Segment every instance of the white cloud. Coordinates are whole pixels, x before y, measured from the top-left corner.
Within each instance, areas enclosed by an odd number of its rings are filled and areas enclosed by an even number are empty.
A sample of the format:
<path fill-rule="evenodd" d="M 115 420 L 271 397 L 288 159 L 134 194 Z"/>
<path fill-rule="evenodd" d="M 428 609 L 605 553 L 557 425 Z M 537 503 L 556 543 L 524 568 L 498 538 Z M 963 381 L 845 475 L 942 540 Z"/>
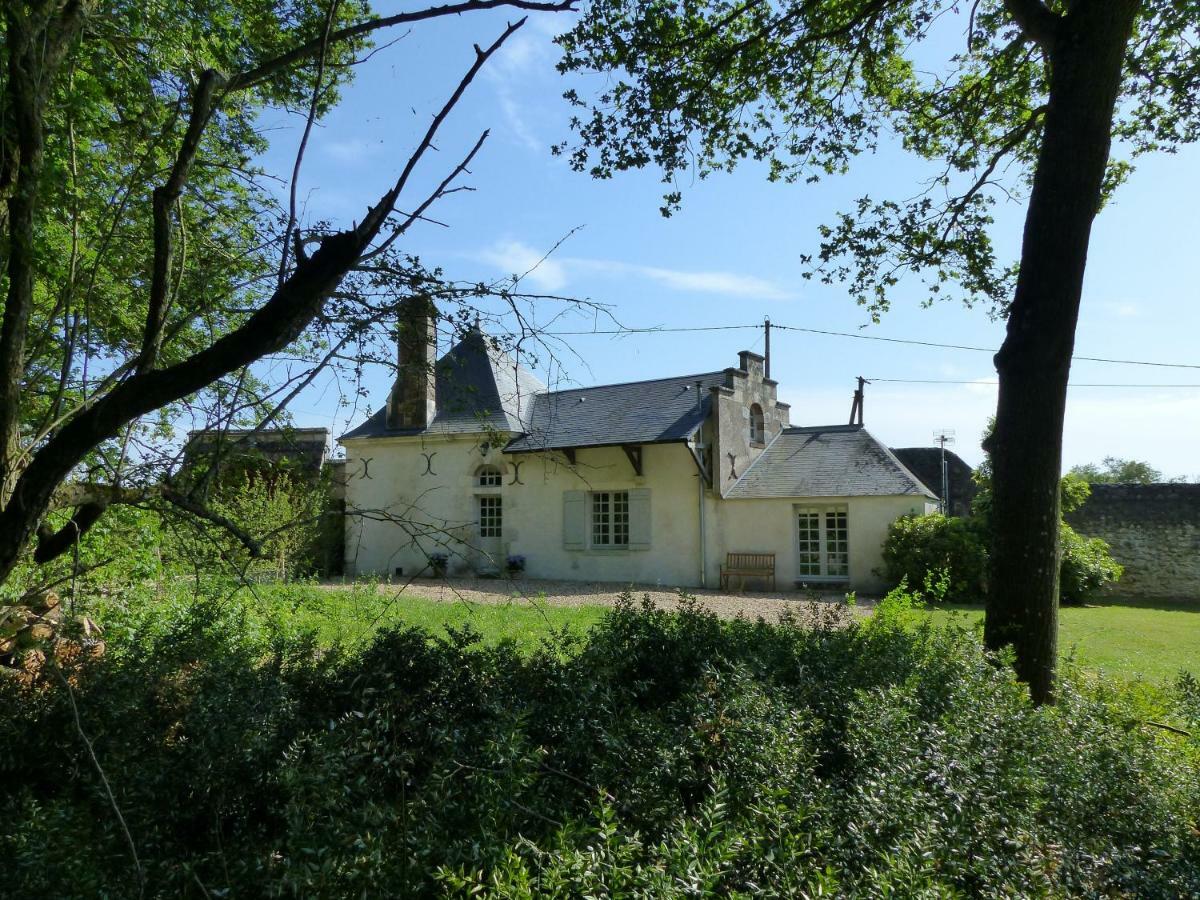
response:
<path fill-rule="evenodd" d="M 547 291 L 560 291 L 567 286 L 573 275 L 584 272 L 608 276 L 647 280 L 672 290 L 714 294 L 731 297 L 776 300 L 794 299 L 796 295 L 767 279 L 747 274 L 707 270 L 686 270 L 626 263 L 617 261 L 574 257 L 552 257 L 542 260 L 544 253 L 520 241 L 509 239 L 498 241 L 478 255 L 480 259 L 494 266 L 504 275 L 523 275 L 528 272 L 528 281 Z"/>
<path fill-rule="evenodd" d="M 998 385 L 995 375 L 987 378 L 977 378 L 964 385 L 967 392 L 979 396 L 985 396 L 994 399 L 998 392 Z"/>
<path fill-rule="evenodd" d="M 676 289 L 745 297 L 780 300 L 795 298 L 794 294 L 784 290 L 764 279 L 755 276 L 717 271 L 703 271 L 693 272 L 638 266 L 635 270 L 654 280 Z"/>
<path fill-rule="evenodd" d="M 544 34 L 540 35 L 530 32 L 519 32 L 507 41 L 496 56 L 484 70 L 488 78 L 494 81 L 511 79 L 528 74 L 543 61 L 548 59 L 550 50 L 548 37 Z"/>
<path fill-rule="evenodd" d="M 609 275 L 624 275 L 648 279 L 675 290 L 717 294 L 727 296 L 774 300 L 794 299 L 796 294 L 786 290 L 766 279 L 753 275 L 720 271 L 693 271 L 632 264 L 609 260 L 571 258 L 563 261 L 570 265 Z"/>
<path fill-rule="evenodd" d="M 1142 316 L 1142 309 L 1139 304 L 1132 302 L 1105 301 L 1099 305 L 1110 315 L 1119 318 L 1136 318 Z"/>
<path fill-rule="evenodd" d="M 497 96 L 501 110 L 507 123 L 512 136 L 521 144 L 537 154 L 545 150 L 543 143 L 538 139 L 524 117 L 518 103 L 512 95 L 507 86 L 501 84 L 497 89 Z"/>
<path fill-rule="evenodd" d="M 351 165 L 362 163 L 377 155 L 383 147 L 380 141 L 373 142 L 360 139 L 347 139 L 324 142 L 320 144 L 320 149 L 323 154 L 342 164 Z"/>
<path fill-rule="evenodd" d="M 542 258 L 546 255 L 519 241 L 513 240 L 502 240 L 495 243 L 479 255 L 482 260 L 493 265 L 505 276 L 523 276 L 536 287 L 549 292 L 561 291 L 568 283 L 567 273 L 561 261 L 550 258 Z"/>

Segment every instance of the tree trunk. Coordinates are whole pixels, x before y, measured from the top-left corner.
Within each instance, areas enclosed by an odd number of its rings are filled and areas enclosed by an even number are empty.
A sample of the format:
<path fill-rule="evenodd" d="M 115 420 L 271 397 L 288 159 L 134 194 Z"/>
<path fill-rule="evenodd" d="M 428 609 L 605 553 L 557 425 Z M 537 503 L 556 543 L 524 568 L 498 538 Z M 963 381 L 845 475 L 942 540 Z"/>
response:
<path fill-rule="evenodd" d="M 1032 699 L 1039 704 L 1053 701 L 1057 648 L 1061 443 L 1068 381 L 1091 227 L 1101 201 L 1115 103 L 1120 89 L 1123 60 L 1140 0 L 1091 0 L 1075 3 L 1046 46 L 1051 68 L 1049 106 L 1024 229 L 1020 272 L 1004 343 L 995 358 L 1000 384 L 995 430 L 989 446 L 993 467 L 993 535 L 985 640 L 990 649 L 1013 645 L 1018 677 L 1029 684 Z"/>

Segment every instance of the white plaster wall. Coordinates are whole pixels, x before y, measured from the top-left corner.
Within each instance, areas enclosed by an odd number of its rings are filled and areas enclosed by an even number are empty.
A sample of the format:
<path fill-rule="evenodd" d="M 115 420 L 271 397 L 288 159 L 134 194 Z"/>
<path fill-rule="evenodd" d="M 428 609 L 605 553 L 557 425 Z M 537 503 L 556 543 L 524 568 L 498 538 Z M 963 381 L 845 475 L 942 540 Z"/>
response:
<path fill-rule="evenodd" d="M 424 569 L 429 553 L 440 552 L 449 555 L 451 574 L 467 573 L 482 562 L 475 546 L 476 494 L 503 492 L 507 489 L 477 489 L 475 472 L 484 462 L 506 468 L 499 452 L 493 449 L 485 456 L 481 451 L 483 435 L 458 436 L 369 438 L 346 441 L 346 572 L 351 575 L 367 574 L 392 575 L 399 566 L 406 577 Z M 425 454 L 431 454 L 432 474 L 428 474 Z"/>
<path fill-rule="evenodd" d="M 849 576 L 848 589 L 864 593 L 878 593 L 884 588 L 883 581 L 874 571 L 882 566 L 882 545 L 889 525 L 902 514 L 930 512 L 931 505 L 921 496 L 886 496 L 882 497 L 850 497 L 796 498 L 717 501 L 718 514 L 710 517 L 709 540 L 709 585 L 719 586 L 719 570 L 728 552 L 762 552 L 776 554 L 776 580 L 780 590 L 792 589 L 797 578 L 798 565 L 795 511 L 796 506 L 845 506 L 848 511 L 849 548 Z"/>
<path fill-rule="evenodd" d="M 618 447 L 578 450 L 574 467 L 559 453 L 504 455 L 492 449 L 486 458 L 480 452 L 479 436 L 359 439 L 347 442 L 347 574 L 392 575 L 399 566 L 408 576 L 424 568 L 429 552 L 449 553 L 451 574 L 467 574 L 490 562 L 479 552 L 475 535 L 476 495 L 496 492 L 503 497 L 504 524 L 498 564 L 510 553 L 526 556 L 526 574 L 532 577 L 586 581 L 639 582 L 668 585 L 696 585 L 699 580 L 698 475 L 691 453 L 682 445 L 648 445 L 643 448 L 643 476 L 638 477 L 625 453 Z M 566 550 L 563 544 L 563 494 L 568 491 L 628 490 L 638 488 L 650 489 L 651 544 L 648 550 Z M 504 486 L 493 490 L 477 488 L 474 474 L 482 463 L 498 465 L 504 473 Z M 405 523 L 379 521 L 381 508 Z M 424 453 L 433 453 L 433 475 L 427 475 Z"/>
<path fill-rule="evenodd" d="M 502 563 L 509 553 L 526 556 L 526 574 L 534 578 L 698 586 L 700 581 L 698 470 L 688 449 L 680 444 L 644 446 L 642 478 L 619 447 L 577 450 L 575 467 L 560 453 L 505 455 L 493 449 L 484 457 L 478 435 L 444 437 L 358 439 L 346 442 L 346 566 L 348 575 L 392 575 L 399 566 L 407 577 L 424 569 L 429 552 L 448 553 L 451 574 L 465 574 Z M 850 589 L 873 594 L 884 586 L 874 571 L 882 565 L 881 548 L 889 524 L 902 514 L 928 511 L 932 505 L 919 496 L 746 500 L 722 500 L 708 490 L 705 499 L 707 585 L 719 585 L 719 570 L 728 552 L 775 552 L 778 589 L 791 590 L 797 572 L 794 510 L 796 506 L 847 505 L 849 517 Z M 568 491 L 627 490 L 650 489 L 651 545 L 647 550 L 567 550 L 563 543 L 563 494 Z M 480 553 L 476 536 L 476 495 L 495 492 L 503 496 L 504 535 L 494 561 Z M 504 474 L 501 489 L 477 488 L 475 471 L 485 463 L 499 466 Z M 427 475 L 424 453 L 431 453 L 434 475 Z M 381 509 L 403 522 L 381 521 Z"/>
<path fill-rule="evenodd" d="M 512 537 L 511 552 L 526 556 L 527 574 L 533 577 L 587 581 L 638 582 L 668 585 L 694 585 L 699 581 L 698 472 L 690 452 L 681 444 L 643 446 L 643 477 L 635 476 L 631 463 L 620 448 L 578 449 L 573 469 L 560 454 L 528 454 L 521 473 L 526 485 L 510 488 L 519 531 Z M 563 545 L 563 492 L 570 491 L 628 490 L 636 488 L 650 489 L 651 544 L 648 550 L 566 550 Z"/>

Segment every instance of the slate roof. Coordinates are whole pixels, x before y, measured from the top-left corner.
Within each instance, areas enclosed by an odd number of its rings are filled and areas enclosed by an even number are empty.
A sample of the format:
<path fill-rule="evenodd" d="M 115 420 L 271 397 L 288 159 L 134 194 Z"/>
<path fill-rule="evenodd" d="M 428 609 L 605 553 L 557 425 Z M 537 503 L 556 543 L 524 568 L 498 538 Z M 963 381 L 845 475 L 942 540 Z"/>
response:
<path fill-rule="evenodd" d="M 933 498 L 932 493 L 910 472 L 904 467 L 891 451 L 860 425 L 785 428 L 755 460 L 724 495 L 729 499 L 918 495 Z"/>
<path fill-rule="evenodd" d="M 363 423 L 342 436 L 339 440 L 359 438 L 432 434 L 477 433 L 491 429 L 519 433 L 527 431 L 535 395 L 544 394 L 546 388 L 538 379 L 498 348 L 478 329 L 473 329 L 436 363 L 436 415 L 427 428 L 388 429 L 386 423 L 386 407 L 377 411 Z"/>
<path fill-rule="evenodd" d="M 897 459 L 925 485 L 936 496 L 940 497 L 941 487 L 941 447 L 911 447 L 907 448 L 890 448 Z M 978 490 L 978 486 L 973 479 L 973 468 L 953 451 L 946 450 L 951 515 L 964 516 L 970 514 L 970 505 Z"/>
<path fill-rule="evenodd" d="M 516 438 L 505 448 L 505 452 L 514 453 L 553 449 L 674 442 L 685 440 L 697 430 L 707 416 L 711 407 L 710 387 L 726 384 L 724 371 L 543 393 L 535 397 L 527 433 Z M 701 400 L 697 403 L 696 381 L 701 383 Z"/>
<path fill-rule="evenodd" d="M 317 472 L 326 461 L 329 450 L 329 431 L 325 428 L 297 428 L 286 427 L 254 429 L 199 429 L 189 431 L 181 468 L 186 469 L 205 462 L 207 457 L 218 456 L 222 459 L 241 458 L 263 459 L 273 463 L 285 460 L 310 472 Z"/>

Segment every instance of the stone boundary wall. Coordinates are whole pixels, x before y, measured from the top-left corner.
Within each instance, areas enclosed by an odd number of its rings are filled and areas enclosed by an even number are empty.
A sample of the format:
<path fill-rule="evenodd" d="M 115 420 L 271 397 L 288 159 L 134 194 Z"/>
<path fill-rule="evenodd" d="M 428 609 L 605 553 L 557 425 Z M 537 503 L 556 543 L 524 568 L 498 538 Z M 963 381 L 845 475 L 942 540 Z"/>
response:
<path fill-rule="evenodd" d="M 1125 567 L 1124 577 L 1112 588 L 1111 593 L 1132 599 L 1185 599 L 1200 603 L 1200 484 L 1091 484 L 1092 495 L 1083 506 L 1065 518 L 1082 535 L 1101 538 L 1109 543 L 1113 557 Z"/>

